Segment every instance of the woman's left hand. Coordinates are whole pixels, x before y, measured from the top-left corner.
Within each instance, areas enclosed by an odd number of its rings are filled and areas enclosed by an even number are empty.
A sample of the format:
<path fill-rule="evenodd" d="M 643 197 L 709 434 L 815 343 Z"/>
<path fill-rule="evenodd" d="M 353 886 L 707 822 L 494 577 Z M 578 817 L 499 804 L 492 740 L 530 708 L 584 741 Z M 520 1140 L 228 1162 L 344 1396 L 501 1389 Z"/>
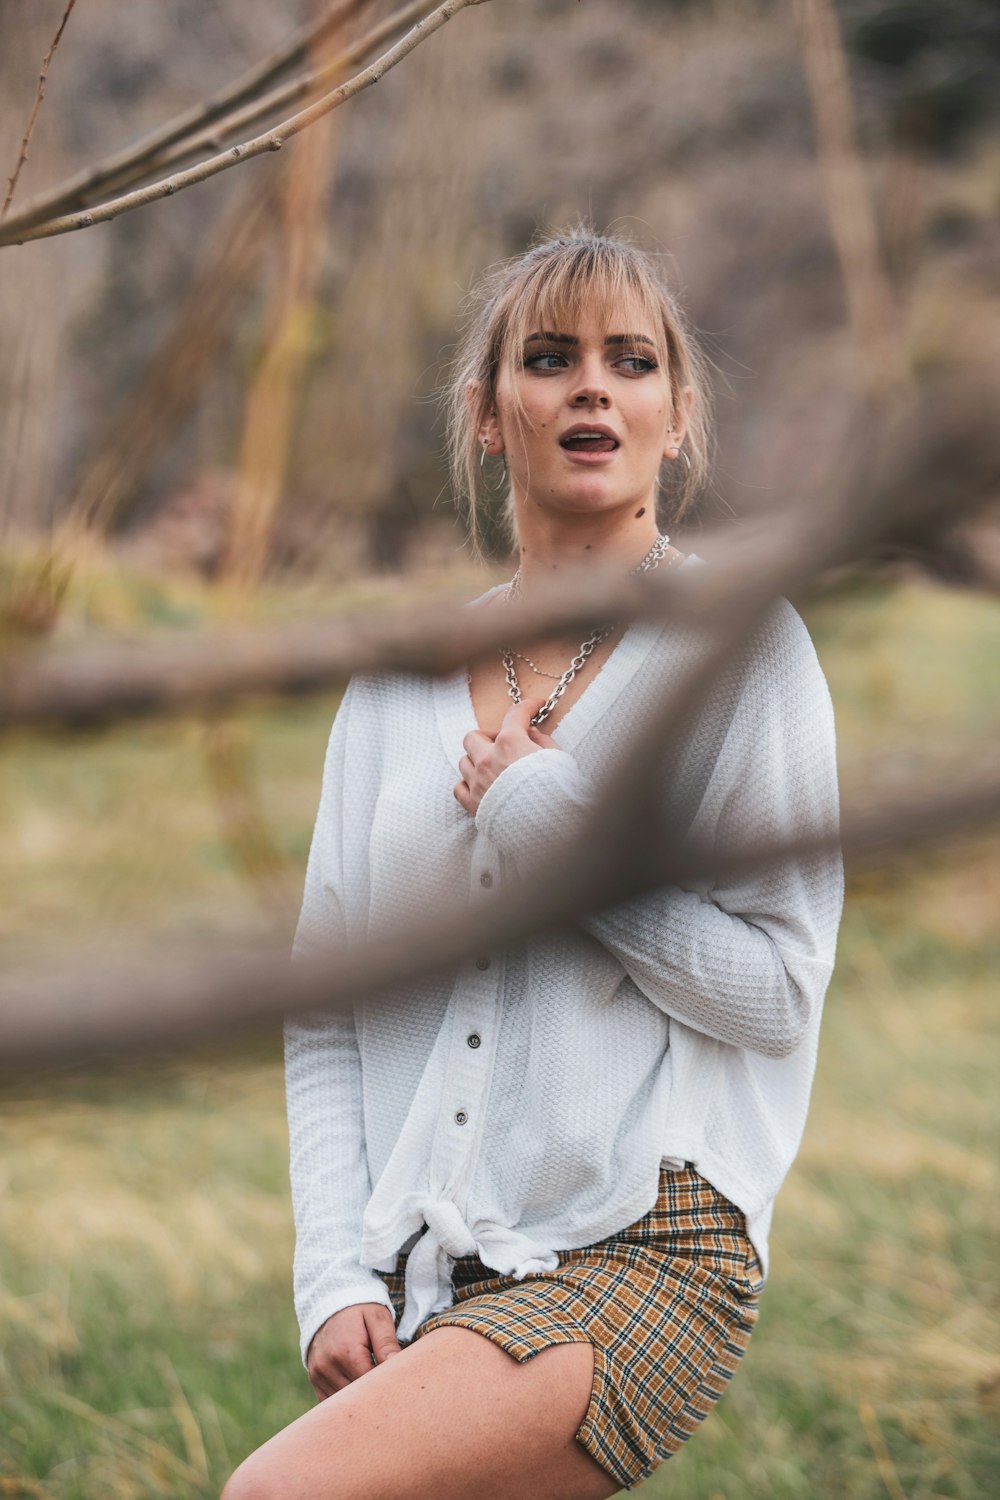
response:
<path fill-rule="evenodd" d="M 456 799 L 471 817 L 475 816 L 482 798 L 488 788 L 508 765 L 540 748 L 560 748 L 552 737 L 530 723 L 530 719 L 546 701 L 544 697 L 523 699 L 508 710 L 495 739 L 480 729 L 474 729 L 464 736 L 463 744 L 466 752 L 458 763 L 464 779 L 453 788 Z"/>

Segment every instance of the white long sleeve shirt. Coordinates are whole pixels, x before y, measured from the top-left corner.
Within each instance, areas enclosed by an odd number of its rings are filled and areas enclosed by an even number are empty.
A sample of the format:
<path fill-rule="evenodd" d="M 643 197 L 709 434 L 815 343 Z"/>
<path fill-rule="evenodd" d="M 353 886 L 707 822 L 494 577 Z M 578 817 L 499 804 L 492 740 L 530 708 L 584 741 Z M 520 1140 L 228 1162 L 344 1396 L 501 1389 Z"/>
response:
<path fill-rule="evenodd" d="M 813 1076 L 822 1003 L 833 967 L 844 889 L 840 853 L 771 862 L 755 872 L 658 888 L 500 951 L 486 951 L 444 975 L 402 982 L 347 1011 L 288 1020 L 285 1035 L 291 1179 L 296 1235 L 294 1282 L 303 1358 L 317 1329 L 351 1303 L 392 1302 L 376 1270 L 394 1270 L 399 1250 L 410 1250 L 398 1337 L 408 1339 L 427 1315 L 452 1304 L 452 1258 L 474 1253 L 498 1273 L 520 1277 L 557 1266 L 557 1252 L 594 1243 L 644 1215 L 657 1197 L 660 1165 L 687 1162 L 741 1209 L 764 1271 L 773 1201 L 801 1142 Z M 488 788 L 473 820 L 453 796 L 464 737 L 476 724 L 465 669 L 443 678 L 382 671 L 352 677 L 332 727 L 293 958 L 336 944 L 370 942 L 436 907 L 487 902 L 586 820 L 597 782 L 614 761 L 623 723 L 638 728 L 700 646 L 689 627 L 636 621 L 552 733 L 560 748 L 538 749 L 509 765 Z M 731 659 L 688 731 L 662 763 L 656 789 L 663 816 L 655 837 L 737 842 L 840 827 L 834 720 L 829 692 L 805 624 L 784 597 Z M 680 567 L 707 566 L 693 553 Z"/>

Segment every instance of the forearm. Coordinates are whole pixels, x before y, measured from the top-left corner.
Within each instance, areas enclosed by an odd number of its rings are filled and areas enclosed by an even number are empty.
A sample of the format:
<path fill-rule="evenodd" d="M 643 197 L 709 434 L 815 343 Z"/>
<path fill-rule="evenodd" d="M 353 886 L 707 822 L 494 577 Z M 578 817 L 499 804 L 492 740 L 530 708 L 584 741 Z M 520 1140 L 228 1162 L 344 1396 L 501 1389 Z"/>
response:
<path fill-rule="evenodd" d="M 580 920 L 579 924 L 614 955 L 642 993 L 666 1013 L 708 1036 L 773 1057 L 785 1057 L 799 1043 L 825 994 L 834 956 L 825 953 L 821 935 L 789 922 L 780 944 L 768 928 L 725 910 L 710 897 L 696 891 L 662 887 Z"/>
<path fill-rule="evenodd" d="M 380 1301 L 392 1310 L 387 1287 L 377 1274 L 359 1263 L 363 1219 L 371 1189 L 364 1142 L 361 1075 L 353 1017 L 336 1015 L 290 1021 L 285 1026 L 285 1061 L 292 1199 L 296 1233 L 294 1272 L 295 1307 L 301 1331 L 303 1360 L 313 1334 L 326 1319 L 341 1308 L 359 1302 Z"/>

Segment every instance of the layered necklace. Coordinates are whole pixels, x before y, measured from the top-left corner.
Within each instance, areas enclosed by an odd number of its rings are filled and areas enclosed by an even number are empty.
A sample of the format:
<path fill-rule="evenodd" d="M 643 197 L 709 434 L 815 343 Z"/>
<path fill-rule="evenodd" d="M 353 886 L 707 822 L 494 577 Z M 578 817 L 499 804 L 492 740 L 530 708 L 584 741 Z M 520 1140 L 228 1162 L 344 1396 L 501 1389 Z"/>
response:
<path fill-rule="evenodd" d="M 615 622 L 597 628 L 584 641 L 566 669 L 558 678 L 557 684 L 543 705 L 532 717 L 531 724 L 537 726 L 546 719 L 595 648 L 611 634 L 617 626 Z M 504 665 L 509 693 L 515 704 L 521 702 L 521 695 L 514 664 L 516 655 L 540 675 L 556 678 L 558 674 L 545 672 L 527 657 L 508 648 L 499 648 Z M 669 536 L 659 533 L 652 546 L 639 564 L 629 571 L 635 574 L 642 573 L 656 567 L 664 557 L 669 543 Z M 520 568 L 519 566 L 502 597 L 504 603 L 509 603 L 520 594 Z M 666 563 L 669 569 L 684 555 L 678 552 Z"/>

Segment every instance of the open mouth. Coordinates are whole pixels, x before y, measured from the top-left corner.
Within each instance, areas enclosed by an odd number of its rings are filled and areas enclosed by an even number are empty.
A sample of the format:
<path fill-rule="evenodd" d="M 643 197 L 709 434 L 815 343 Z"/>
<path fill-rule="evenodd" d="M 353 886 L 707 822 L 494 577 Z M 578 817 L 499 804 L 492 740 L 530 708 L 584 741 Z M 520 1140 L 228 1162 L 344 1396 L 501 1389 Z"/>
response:
<path fill-rule="evenodd" d="M 604 454 L 616 451 L 621 446 L 612 433 L 604 429 L 581 426 L 570 430 L 561 437 L 560 444 L 566 451 L 585 454 Z"/>

